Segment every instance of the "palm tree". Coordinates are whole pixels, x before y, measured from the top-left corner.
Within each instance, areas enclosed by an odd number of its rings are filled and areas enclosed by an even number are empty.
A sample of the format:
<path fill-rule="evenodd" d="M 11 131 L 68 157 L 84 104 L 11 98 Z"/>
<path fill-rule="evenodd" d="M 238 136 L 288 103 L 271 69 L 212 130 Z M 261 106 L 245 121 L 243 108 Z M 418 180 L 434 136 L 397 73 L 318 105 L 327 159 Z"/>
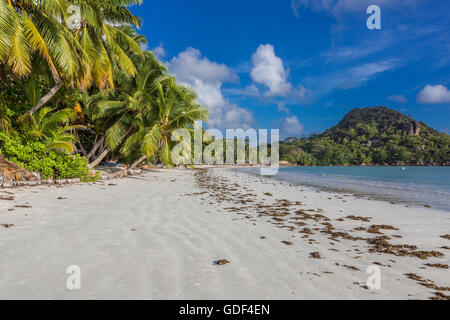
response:
<path fill-rule="evenodd" d="M 108 154 L 118 148 L 127 136 L 137 131 L 148 113 L 155 110 L 151 107 L 156 103 L 157 95 L 157 88 L 155 84 L 167 70 L 157 59 L 152 52 L 145 52 L 143 58 L 139 57 L 135 57 L 136 63 L 138 67 L 138 71 L 135 77 L 131 77 L 123 72 L 117 71 L 115 75 L 117 86 L 115 92 L 108 97 L 102 97 L 98 95 L 87 104 L 85 110 L 89 117 L 93 120 L 100 131 L 106 132 L 104 136 L 100 138 L 94 148 L 98 149 L 104 141 L 106 147 L 101 151 L 99 156 L 89 166 L 94 167 L 100 163 Z M 88 155 L 92 156 L 92 152 Z"/>
<path fill-rule="evenodd" d="M 132 166 L 132 168 L 149 158 L 157 156 L 161 162 L 167 166 L 173 165 L 171 157 L 172 139 L 172 133 L 176 130 L 182 128 L 193 129 L 197 120 L 208 120 L 208 111 L 203 107 L 196 103 L 196 94 L 189 88 L 177 85 L 174 77 L 165 77 L 157 82 L 155 85 L 157 89 L 157 100 L 149 106 L 147 114 L 140 124 L 138 131 L 127 138 L 121 150 L 122 153 L 128 156 L 137 152 L 142 155 Z"/>
<path fill-rule="evenodd" d="M 127 43 L 134 52 L 141 53 L 140 47 L 119 25 L 129 24 L 139 27 L 140 19 L 131 14 L 125 6 L 142 3 L 140 0 L 0 0 L 0 65 L 14 75 L 20 77 L 28 77 L 34 69 L 39 73 L 47 74 L 48 78 L 53 79 L 54 85 L 52 89 L 40 99 L 30 111 L 31 115 L 48 102 L 60 89 L 65 84 L 85 90 L 94 84 L 101 89 L 114 89 L 113 70 L 115 66 L 132 75 L 136 72 L 131 60 L 121 48 L 119 43 Z M 80 8 L 81 18 L 75 29 L 68 29 L 68 10 L 72 5 L 76 5 Z"/>
<path fill-rule="evenodd" d="M 6 103 L 5 99 L 1 94 L 0 97 L 0 129 L 6 133 L 10 132 L 12 130 L 12 126 L 10 116 L 10 111 Z"/>
<path fill-rule="evenodd" d="M 73 134 L 73 131 L 85 127 L 80 125 L 69 125 L 70 121 L 74 119 L 75 115 L 74 111 L 71 109 L 65 109 L 52 113 L 51 108 L 45 107 L 32 115 L 26 114 L 20 118 L 22 124 L 26 135 L 36 140 L 44 143 L 47 151 L 54 150 L 71 153 L 75 152 L 75 144 L 76 140 Z"/>

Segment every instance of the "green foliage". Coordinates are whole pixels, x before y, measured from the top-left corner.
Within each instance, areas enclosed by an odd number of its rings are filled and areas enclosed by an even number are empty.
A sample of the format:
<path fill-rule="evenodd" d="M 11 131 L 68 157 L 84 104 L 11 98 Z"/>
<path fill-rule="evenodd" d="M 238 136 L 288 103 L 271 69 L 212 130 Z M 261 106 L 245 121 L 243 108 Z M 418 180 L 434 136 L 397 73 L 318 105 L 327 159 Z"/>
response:
<path fill-rule="evenodd" d="M 46 147 L 43 143 L 26 139 L 25 140 L 18 136 L 12 137 L 3 132 L 0 132 L 0 151 L 7 157 L 9 161 L 13 162 L 25 169 L 35 172 L 40 172 L 45 179 L 50 178 L 64 179 L 79 178 L 86 180 L 90 179 L 87 159 L 78 155 L 72 155 L 55 151 L 46 152 Z"/>
<path fill-rule="evenodd" d="M 58 151 L 72 153 L 75 148 L 74 143 L 76 139 L 70 132 L 78 128 L 83 128 L 83 126 L 79 126 L 69 125 L 69 122 L 75 118 L 75 112 L 71 109 L 64 109 L 54 112 L 49 108 L 45 107 L 32 115 L 28 113 L 19 118 L 25 135 L 35 140 L 43 142 L 46 146 L 46 150 L 56 150 Z"/>
<path fill-rule="evenodd" d="M 139 0 L 107 0 L 8 1 L 0 0 L 0 98 L 0 126 L 4 151 L 6 157 L 27 169 L 40 171 L 46 176 L 64 177 L 84 175 L 85 162 L 91 161 L 89 167 L 94 167 L 106 159 L 132 161 L 140 159 L 145 155 L 148 160 L 171 164 L 170 150 L 173 146 L 170 136 L 176 130 L 182 128 L 192 129 L 196 120 L 207 119 L 207 111 L 197 103 L 195 92 L 179 85 L 152 52 L 142 52 L 140 45 L 148 41 L 136 31 L 141 21 L 129 11 L 128 7 L 143 2 Z M 74 4 L 81 8 L 81 25 L 69 27 L 67 9 Z M 69 153 L 83 154 L 87 160 L 78 155 L 69 157 Z"/>
<path fill-rule="evenodd" d="M 356 109 L 351 112 L 335 127 L 328 130 L 323 134 L 301 139 L 293 138 L 288 139 L 280 145 L 281 160 L 287 161 L 301 165 L 320 165 L 324 166 L 337 165 L 448 165 L 450 161 L 450 136 L 436 131 L 425 125 L 405 116 L 399 112 L 382 107 Z"/>

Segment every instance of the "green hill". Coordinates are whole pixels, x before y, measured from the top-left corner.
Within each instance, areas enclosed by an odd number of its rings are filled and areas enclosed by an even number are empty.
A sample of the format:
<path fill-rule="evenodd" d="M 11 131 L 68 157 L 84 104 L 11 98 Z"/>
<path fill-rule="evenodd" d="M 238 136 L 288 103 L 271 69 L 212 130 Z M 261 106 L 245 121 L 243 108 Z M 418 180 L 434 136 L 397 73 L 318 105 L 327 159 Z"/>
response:
<path fill-rule="evenodd" d="M 444 133 L 440 133 L 423 123 L 410 118 L 399 112 L 383 107 L 372 107 L 374 108 L 356 109 L 347 114 L 338 125 L 326 131 L 322 134 L 300 139 L 296 138 L 289 138 L 280 144 L 281 160 L 302 165 L 321 165 L 325 166 L 332 165 L 450 165 L 450 136 Z"/>

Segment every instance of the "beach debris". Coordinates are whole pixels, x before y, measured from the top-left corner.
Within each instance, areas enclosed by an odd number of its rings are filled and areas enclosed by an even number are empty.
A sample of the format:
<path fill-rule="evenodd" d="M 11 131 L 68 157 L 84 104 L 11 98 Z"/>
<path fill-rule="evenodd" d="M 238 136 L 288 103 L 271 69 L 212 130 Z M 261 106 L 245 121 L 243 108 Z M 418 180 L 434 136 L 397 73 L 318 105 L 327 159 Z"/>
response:
<path fill-rule="evenodd" d="M 365 240 L 364 238 L 360 237 L 354 237 L 349 234 L 350 233 L 344 232 L 335 232 L 328 230 L 322 230 L 321 233 L 330 235 L 330 237 L 329 239 L 334 241 L 339 242 L 338 238 L 340 238 L 352 241 L 360 241 Z"/>
<path fill-rule="evenodd" d="M 65 200 L 68 198 L 62 197 L 58 197 L 57 200 Z"/>
<path fill-rule="evenodd" d="M 352 266 L 344 265 L 344 267 L 354 271 L 360 271 L 360 269 L 354 266 Z"/>
<path fill-rule="evenodd" d="M 266 238 L 267 237 L 264 236 L 260 237 L 261 240 L 265 240 Z"/>
<path fill-rule="evenodd" d="M 0 200 L 11 201 L 15 200 L 15 198 L 11 196 L 0 196 Z"/>
<path fill-rule="evenodd" d="M 389 265 L 385 265 L 379 262 L 375 262 L 372 264 L 380 266 L 387 267 L 391 268 L 393 266 Z"/>
<path fill-rule="evenodd" d="M 375 237 L 377 238 L 367 239 L 367 242 L 374 246 L 368 251 L 371 253 L 381 253 L 390 254 L 398 256 L 407 256 L 416 257 L 426 261 L 429 258 L 437 258 L 445 256 L 441 252 L 435 251 L 417 251 L 417 246 L 411 245 L 393 245 L 388 242 L 389 237 Z"/>
<path fill-rule="evenodd" d="M 292 246 L 294 244 L 292 242 L 288 241 L 282 241 L 282 243 L 288 246 Z"/>
<path fill-rule="evenodd" d="M 218 260 L 213 262 L 214 265 L 221 266 L 226 265 L 230 263 L 228 260 L 224 259 L 220 260 Z"/>
<path fill-rule="evenodd" d="M 369 233 L 376 234 L 381 234 L 380 230 L 391 230 L 398 231 L 400 230 L 392 226 L 384 225 L 372 225 L 367 232 Z"/>
<path fill-rule="evenodd" d="M 270 193 L 264 193 L 264 195 L 269 197 L 273 197 L 274 196 Z"/>
<path fill-rule="evenodd" d="M 441 287 L 435 284 L 435 282 L 431 280 L 424 279 L 420 276 L 416 274 L 410 273 L 404 274 L 406 276 L 410 279 L 415 281 L 419 284 L 427 288 L 432 289 L 438 291 L 450 291 L 450 287 Z"/>
<path fill-rule="evenodd" d="M 7 229 L 15 226 L 13 225 L 15 224 L 1 224 L 0 226 Z"/>
<path fill-rule="evenodd" d="M 439 264 L 425 264 L 425 266 L 433 268 L 442 269 L 449 269 L 449 266 L 447 265 L 441 264 L 437 263 Z"/>
<path fill-rule="evenodd" d="M 321 256 L 319 252 L 313 252 L 311 253 L 310 254 L 310 258 L 317 259 L 321 259 Z"/>
<path fill-rule="evenodd" d="M 313 275 L 320 278 L 322 276 L 318 274 L 313 272 L 307 272 L 307 274 L 312 275 Z"/>
<path fill-rule="evenodd" d="M 28 208 L 32 208 L 32 206 L 28 205 L 17 205 L 14 207 L 19 208 L 23 208 L 27 209 Z"/>
<path fill-rule="evenodd" d="M 450 235 L 444 235 L 440 237 L 448 240 L 450 240 Z"/>
<path fill-rule="evenodd" d="M 357 221 L 370 222 L 372 218 L 362 217 L 351 215 L 347 217 L 346 218 L 348 219 Z"/>
<path fill-rule="evenodd" d="M 448 296 L 444 294 L 441 292 L 434 292 L 436 293 L 432 293 L 436 296 L 434 297 L 429 298 L 432 300 L 436 300 L 436 301 L 440 300 L 444 300 L 446 301 L 450 300 L 450 296 Z"/>
<path fill-rule="evenodd" d="M 310 235 L 314 235 L 314 234 L 309 228 L 305 228 L 298 233 L 301 233 Z"/>

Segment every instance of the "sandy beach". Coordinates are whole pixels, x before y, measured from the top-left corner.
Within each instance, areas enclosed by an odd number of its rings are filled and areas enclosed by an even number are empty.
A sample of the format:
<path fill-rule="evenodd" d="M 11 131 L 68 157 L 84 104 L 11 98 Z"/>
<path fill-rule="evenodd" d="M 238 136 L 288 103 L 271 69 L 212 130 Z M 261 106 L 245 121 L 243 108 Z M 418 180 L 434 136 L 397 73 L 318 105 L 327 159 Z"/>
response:
<path fill-rule="evenodd" d="M 444 267 L 450 264 L 450 240 L 443 237 L 450 232 L 450 213 L 431 208 L 413 207 L 317 190 L 225 169 L 208 170 L 155 170 L 133 177 L 98 183 L 0 190 L 0 299 L 394 299 L 427 299 L 449 296 L 450 284 L 449 270 Z M 81 290 L 68 290 L 66 269 L 73 264 L 81 268 Z M 381 290 L 369 290 L 365 287 L 368 277 L 367 268 L 375 265 L 381 269 Z M 214 263 L 226 259 L 220 266 Z"/>

